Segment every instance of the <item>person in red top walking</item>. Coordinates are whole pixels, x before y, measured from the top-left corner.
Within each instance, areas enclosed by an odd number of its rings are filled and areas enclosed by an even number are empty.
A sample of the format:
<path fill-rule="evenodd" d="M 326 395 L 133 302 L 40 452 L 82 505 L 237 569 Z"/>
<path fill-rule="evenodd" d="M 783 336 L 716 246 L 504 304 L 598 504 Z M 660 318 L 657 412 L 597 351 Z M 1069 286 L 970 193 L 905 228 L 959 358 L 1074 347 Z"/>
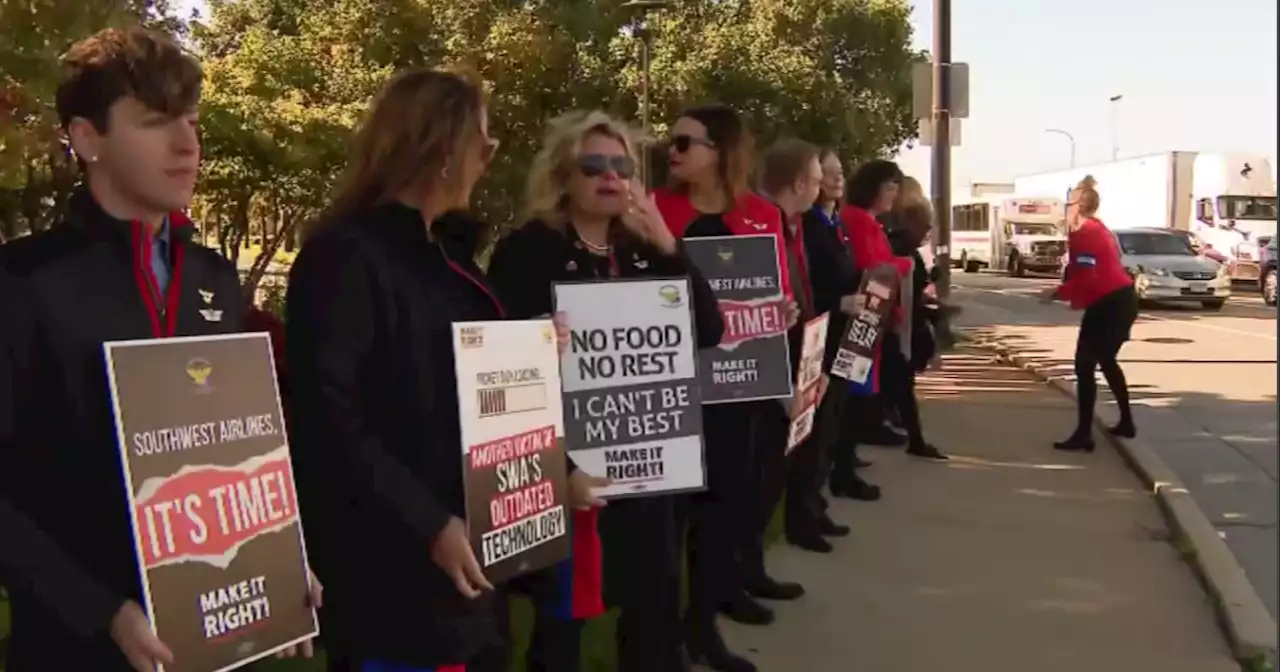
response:
<path fill-rule="evenodd" d="M 1126 380 L 1116 358 L 1124 343 L 1129 340 L 1132 327 L 1137 317 L 1138 304 L 1132 278 L 1123 265 L 1117 239 L 1096 215 L 1100 202 L 1095 180 L 1087 175 L 1070 195 L 1067 214 L 1069 257 L 1062 284 L 1045 294 L 1045 301 L 1060 300 L 1069 302 L 1072 308 L 1083 311 L 1074 360 L 1077 383 L 1078 416 L 1076 429 L 1068 439 L 1054 444 L 1059 450 L 1092 452 L 1094 446 L 1092 430 L 1097 393 L 1095 371 L 1100 368 L 1117 403 L 1121 421 L 1108 431 L 1114 435 L 1129 438 L 1136 436 Z"/>

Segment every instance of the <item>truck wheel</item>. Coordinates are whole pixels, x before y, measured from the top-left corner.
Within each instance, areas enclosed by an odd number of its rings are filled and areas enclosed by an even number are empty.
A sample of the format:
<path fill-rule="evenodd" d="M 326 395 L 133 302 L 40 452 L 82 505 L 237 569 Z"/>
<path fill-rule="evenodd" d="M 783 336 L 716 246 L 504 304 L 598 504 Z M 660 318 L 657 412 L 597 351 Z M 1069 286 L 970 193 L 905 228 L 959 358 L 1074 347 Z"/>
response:
<path fill-rule="evenodd" d="M 1262 285 L 1262 295 L 1265 304 L 1269 306 L 1277 306 L 1277 270 L 1273 268 L 1267 271 L 1264 277 Z"/>
<path fill-rule="evenodd" d="M 1212 300 L 1208 300 L 1202 301 L 1202 304 L 1205 309 L 1213 311 L 1221 311 L 1224 307 L 1226 300 L 1224 299 L 1216 299 Z"/>
<path fill-rule="evenodd" d="M 976 273 L 980 272 L 981 268 L 981 263 L 977 261 L 969 260 L 964 261 L 964 269 L 966 273 Z"/>

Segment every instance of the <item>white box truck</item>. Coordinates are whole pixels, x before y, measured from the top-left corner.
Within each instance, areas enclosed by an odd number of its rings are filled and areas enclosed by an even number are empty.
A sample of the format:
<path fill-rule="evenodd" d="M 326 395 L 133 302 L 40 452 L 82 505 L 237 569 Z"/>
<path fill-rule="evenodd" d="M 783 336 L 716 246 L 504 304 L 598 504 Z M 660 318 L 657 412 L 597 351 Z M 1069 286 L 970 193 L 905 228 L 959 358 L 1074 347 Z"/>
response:
<path fill-rule="evenodd" d="M 1194 233 L 1214 255 L 1227 264 L 1233 281 L 1257 281 L 1260 275 L 1260 252 L 1277 232 L 1277 195 L 1273 168 L 1266 156 L 1220 154 L 1176 151 L 1015 178 L 1015 192 L 1020 196 L 1064 197 L 1086 175 L 1094 176 L 1101 199 L 1099 218 L 1114 230 L 1149 227 L 1167 228 Z"/>

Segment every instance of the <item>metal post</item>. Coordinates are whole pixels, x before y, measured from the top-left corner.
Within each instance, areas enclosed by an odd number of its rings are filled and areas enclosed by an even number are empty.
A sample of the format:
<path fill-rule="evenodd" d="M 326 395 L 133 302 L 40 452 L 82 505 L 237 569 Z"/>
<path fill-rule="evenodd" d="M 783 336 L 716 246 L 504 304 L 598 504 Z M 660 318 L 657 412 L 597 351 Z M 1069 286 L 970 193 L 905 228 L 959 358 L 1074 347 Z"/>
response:
<path fill-rule="evenodd" d="M 939 301 L 945 305 L 950 298 L 951 280 L 951 160 L 950 122 L 951 104 L 950 68 L 951 64 L 951 0 L 934 0 L 933 71 L 933 132 L 931 185 L 935 209 L 936 228 L 935 233 L 935 267 L 937 271 L 936 291 Z M 941 311 L 937 335 L 940 347 L 949 347 L 953 342 L 950 321 L 947 311 Z"/>
<path fill-rule="evenodd" d="M 652 188 L 651 163 L 649 140 L 652 134 L 651 125 L 651 69 L 652 35 L 649 25 L 651 12 L 664 10 L 672 0 L 630 0 L 623 3 L 620 7 L 638 12 L 634 25 L 640 38 L 642 81 L 640 112 L 644 137 L 644 144 L 640 162 L 641 179 L 647 188 Z"/>
<path fill-rule="evenodd" d="M 1074 138 L 1072 134 L 1064 130 L 1058 129 L 1045 129 L 1045 133 L 1058 134 L 1065 136 L 1068 140 L 1070 144 L 1070 167 L 1074 168 L 1076 164 L 1076 146 Z"/>
<path fill-rule="evenodd" d="M 1119 102 L 1123 99 L 1123 94 L 1110 97 L 1111 109 L 1111 134 L 1112 156 L 1112 161 L 1118 160 L 1119 145 L 1118 136 L 1118 114 Z"/>
<path fill-rule="evenodd" d="M 640 167 L 643 183 L 647 189 L 653 189 L 651 169 L 651 153 L 648 140 L 652 137 L 651 122 L 651 100 L 650 96 L 651 82 L 651 64 L 652 34 L 648 26 L 648 10 L 643 17 L 644 22 L 641 28 L 641 50 L 642 72 L 641 108 L 642 130 L 644 142 Z"/>

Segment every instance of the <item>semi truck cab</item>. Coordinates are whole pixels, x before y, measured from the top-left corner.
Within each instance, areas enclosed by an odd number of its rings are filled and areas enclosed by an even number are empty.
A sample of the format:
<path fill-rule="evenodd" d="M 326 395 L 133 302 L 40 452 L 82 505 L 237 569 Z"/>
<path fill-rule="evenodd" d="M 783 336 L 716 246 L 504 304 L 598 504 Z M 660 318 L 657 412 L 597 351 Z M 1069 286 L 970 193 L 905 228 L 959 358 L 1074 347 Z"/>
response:
<path fill-rule="evenodd" d="M 1201 154 L 1195 157 L 1192 185 L 1192 196 L 1194 203 L 1193 229 L 1206 245 L 1225 257 L 1230 276 L 1236 281 L 1259 281 L 1262 275 L 1261 252 L 1276 235 L 1277 221 L 1277 197 L 1272 168 L 1266 157 Z"/>

